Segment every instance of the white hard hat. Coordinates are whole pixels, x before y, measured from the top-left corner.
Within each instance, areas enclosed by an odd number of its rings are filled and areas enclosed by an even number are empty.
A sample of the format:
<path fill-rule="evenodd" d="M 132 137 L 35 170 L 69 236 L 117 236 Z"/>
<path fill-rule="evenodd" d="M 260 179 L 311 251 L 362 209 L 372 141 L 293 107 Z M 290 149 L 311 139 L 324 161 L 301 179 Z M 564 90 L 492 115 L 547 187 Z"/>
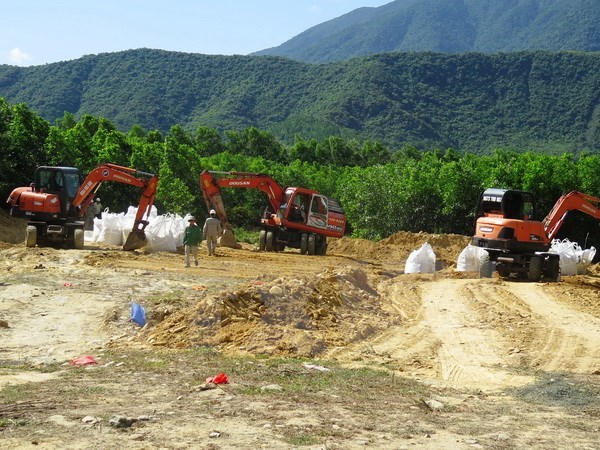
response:
<path fill-rule="evenodd" d="M 100 198 L 96 198 L 95 200 L 96 202 L 100 202 Z"/>
<path fill-rule="evenodd" d="M 196 221 L 196 218 L 193 216 L 189 217 L 188 220 L 189 222 L 194 221 Z"/>
<path fill-rule="evenodd" d="M 216 215 L 216 211 L 213 209 L 211 209 L 209 213 L 211 215 Z"/>

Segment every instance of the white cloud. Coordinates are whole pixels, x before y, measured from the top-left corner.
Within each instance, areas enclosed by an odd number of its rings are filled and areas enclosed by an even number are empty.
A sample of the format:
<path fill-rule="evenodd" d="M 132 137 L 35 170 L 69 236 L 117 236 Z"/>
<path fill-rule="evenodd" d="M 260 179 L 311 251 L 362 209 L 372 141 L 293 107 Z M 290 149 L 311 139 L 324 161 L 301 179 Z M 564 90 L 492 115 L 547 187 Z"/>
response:
<path fill-rule="evenodd" d="M 9 61 L 17 65 L 23 65 L 25 64 L 32 59 L 32 57 L 18 48 L 15 48 L 10 51 L 9 57 Z"/>

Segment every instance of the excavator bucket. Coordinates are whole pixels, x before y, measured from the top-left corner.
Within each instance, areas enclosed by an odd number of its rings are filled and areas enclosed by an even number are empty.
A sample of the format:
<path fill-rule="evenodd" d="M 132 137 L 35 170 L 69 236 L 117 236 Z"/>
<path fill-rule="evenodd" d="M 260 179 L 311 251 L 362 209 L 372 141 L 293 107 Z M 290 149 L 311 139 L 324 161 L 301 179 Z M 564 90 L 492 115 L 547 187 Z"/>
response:
<path fill-rule="evenodd" d="M 132 251 L 140 248 L 146 245 L 147 241 L 144 231 L 137 229 L 133 229 L 129 234 L 123 246 L 123 251 Z"/>
<path fill-rule="evenodd" d="M 218 239 L 218 245 L 222 247 L 227 247 L 237 249 L 243 248 L 238 242 L 233 232 L 230 228 L 226 227 L 225 228 L 222 235 Z"/>

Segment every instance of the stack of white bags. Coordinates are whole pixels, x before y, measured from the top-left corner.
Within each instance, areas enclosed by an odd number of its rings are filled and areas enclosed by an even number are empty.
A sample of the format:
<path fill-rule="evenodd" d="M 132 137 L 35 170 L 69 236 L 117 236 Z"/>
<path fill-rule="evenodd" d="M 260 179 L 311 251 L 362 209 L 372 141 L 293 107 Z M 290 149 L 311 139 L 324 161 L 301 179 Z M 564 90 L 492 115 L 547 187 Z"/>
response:
<path fill-rule="evenodd" d="M 585 274 L 588 267 L 592 262 L 596 253 L 596 249 L 593 246 L 588 249 L 583 250 L 578 243 L 569 241 L 568 239 L 560 240 L 554 239 L 551 244 L 551 252 L 560 254 L 560 265 L 561 275 L 567 276 L 571 276 L 579 274 Z"/>
<path fill-rule="evenodd" d="M 571 276 L 579 274 L 585 274 L 588 266 L 591 264 L 596 253 L 596 249 L 593 247 L 583 250 L 578 243 L 569 241 L 568 239 L 560 240 L 552 240 L 550 252 L 559 254 L 560 258 L 560 267 L 561 275 L 566 276 Z M 485 250 L 469 244 L 461 253 L 457 261 L 457 271 L 478 271 L 482 263 L 490 259 Z"/>
<path fill-rule="evenodd" d="M 184 231 L 188 223 L 189 214 L 184 217 L 174 214 L 158 215 L 156 207 L 153 205 L 148 219 L 149 223 L 145 229 L 147 244 L 142 249 L 145 253 L 160 252 L 176 252 L 178 247 L 183 246 Z M 89 244 L 95 243 L 100 244 L 120 246 L 125 242 L 134 224 L 137 208 L 130 205 L 126 213 L 111 213 L 106 210 L 101 214 L 101 219 L 94 218 L 94 231 L 85 231 L 85 242 Z"/>

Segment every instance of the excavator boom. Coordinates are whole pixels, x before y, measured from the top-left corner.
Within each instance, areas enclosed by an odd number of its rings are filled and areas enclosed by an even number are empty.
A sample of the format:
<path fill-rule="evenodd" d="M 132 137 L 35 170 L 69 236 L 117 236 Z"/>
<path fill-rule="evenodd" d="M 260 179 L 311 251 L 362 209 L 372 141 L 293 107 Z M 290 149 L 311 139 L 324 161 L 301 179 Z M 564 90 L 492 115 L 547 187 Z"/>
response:
<path fill-rule="evenodd" d="M 133 227 L 123 247 L 124 250 L 129 251 L 143 247 L 147 241 L 144 230 L 148 223 L 147 218 L 154 202 L 158 180 L 156 175 L 140 171 L 135 169 L 107 163 L 99 166 L 92 170 L 85 179 L 71 204 L 79 210 L 79 217 L 83 217 L 95 194 L 101 184 L 106 181 L 117 182 L 143 188 Z"/>
<path fill-rule="evenodd" d="M 269 175 L 245 172 L 224 172 L 210 171 L 204 170 L 200 176 L 200 182 L 204 198 L 208 209 L 214 208 L 220 220 L 224 226 L 228 227 L 228 220 L 221 194 L 221 187 L 258 189 L 266 193 L 273 211 L 277 211 L 284 197 L 284 189 L 273 179 Z M 222 175 L 218 180 L 214 175 Z"/>
<path fill-rule="evenodd" d="M 577 191 L 572 191 L 560 197 L 553 208 L 543 221 L 543 225 L 550 240 L 554 239 L 557 235 L 566 217 L 567 213 L 574 210 L 578 210 L 595 218 L 600 219 L 600 199 Z"/>

